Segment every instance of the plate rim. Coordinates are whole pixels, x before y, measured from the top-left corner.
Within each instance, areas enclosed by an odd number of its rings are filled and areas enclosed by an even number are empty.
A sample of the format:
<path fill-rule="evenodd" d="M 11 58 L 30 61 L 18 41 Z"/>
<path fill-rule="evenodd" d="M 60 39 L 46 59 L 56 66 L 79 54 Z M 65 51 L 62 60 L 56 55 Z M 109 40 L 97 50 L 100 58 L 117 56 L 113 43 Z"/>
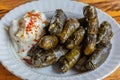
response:
<path fill-rule="evenodd" d="M 13 11 L 15 9 L 16 9 L 21 6 L 23 6 L 23 5 L 27 5 L 32 3 L 41 2 L 41 1 L 32 1 L 32 2 L 30 2 L 20 5 L 18 7 L 14 8 L 14 9 L 10 10 L 7 14 L 5 14 L 5 16 L 2 17 L 0 21 L 1 24 L 0 25 L 2 25 L 2 22 L 1 21 L 2 21 L 3 17 L 5 17 L 6 15 L 9 14 L 9 12 Z M 1 60 L 0 61 L 2 64 L 9 71 L 15 75 L 21 78 L 24 79 L 23 77 L 14 73 L 13 71 L 9 70 L 9 67 L 6 66 L 5 63 Z M 111 16 L 104 12 L 100 9 L 96 8 L 104 14 L 111 18 L 111 19 L 114 20 L 115 23 L 117 24 L 117 26 L 119 26 L 120 29 L 120 26 L 116 20 L 110 16 Z M 109 75 L 114 72 L 119 67 L 119 65 L 118 66 L 116 66 L 116 68 L 115 68 L 111 72 L 105 75 L 99 79 L 102 79 L 108 76 Z M 81 2 L 72 1 L 76 3 L 82 3 L 82 4 L 85 4 L 85 3 Z M 71 2 L 71 1 L 70 2 Z M 87 4 L 86 4 L 87 5 Z M 120 63 L 119 64 L 120 64 Z"/>

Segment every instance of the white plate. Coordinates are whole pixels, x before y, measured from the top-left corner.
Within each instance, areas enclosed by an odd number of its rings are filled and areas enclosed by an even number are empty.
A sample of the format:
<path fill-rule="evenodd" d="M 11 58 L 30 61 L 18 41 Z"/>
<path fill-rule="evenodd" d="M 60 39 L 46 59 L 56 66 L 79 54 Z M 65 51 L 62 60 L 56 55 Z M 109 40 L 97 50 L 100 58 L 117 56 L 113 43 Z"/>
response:
<path fill-rule="evenodd" d="M 3 17 L 0 22 L 0 60 L 5 67 L 14 74 L 23 79 L 34 80 L 92 80 L 101 79 L 107 76 L 113 72 L 114 70 L 118 68 L 120 59 L 120 53 L 119 55 L 120 49 L 120 43 L 119 45 L 120 39 L 120 31 L 119 24 L 113 19 L 110 16 L 98 9 L 97 9 L 99 20 L 100 23 L 106 20 L 107 21 L 112 24 L 112 28 L 114 35 L 112 39 L 112 48 L 109 56 L 105 62 L 98 68 L 93 71 L 88 72 L 81 74 L 74 72 L 71 70 L 65 74 L 58 74 L 54 72 L 51 66 L 49 67 L 44 68 L 36 69 L 31 68 L 25 65 L 16 54 L 11 46 L 11 45 L 8 34 L 7 33 L 4 28 L 10 25 L 11 21 L 14 19 L 16 19 L 24 15 L 25 13 L 34 9 L 36 9 L 47 14 L 48 17 L 50 17 L 56 9 L 60 8 L 64 10 L 67 15 L 71 17 L 76 17 L 78 18 L 83 17 L 83 8 L 86 4 L 78 2 L 62 0 L 39 0 L 41 1 L 37 1 L 25 4 L 18 7 L 12 10 Z"/>

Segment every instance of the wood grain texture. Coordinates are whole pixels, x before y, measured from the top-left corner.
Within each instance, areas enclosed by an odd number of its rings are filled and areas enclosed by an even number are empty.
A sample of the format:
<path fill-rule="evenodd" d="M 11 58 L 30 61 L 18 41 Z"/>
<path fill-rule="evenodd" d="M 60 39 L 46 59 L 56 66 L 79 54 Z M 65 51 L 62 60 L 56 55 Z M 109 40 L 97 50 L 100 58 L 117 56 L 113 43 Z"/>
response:
<path fill-rule="evenodd" d="M 95 6 L 96 7 L 103 10 L 104 11 L 110 15 L 120 24 L 120 0 L 76 0 L 78 1 L 85 2 L 83 3 L 88 3 Z M 15 8 L 15 7 L 27 2 L 32 1 L 30 0 L 0 0 L 0 18 L 3 16 L 12 9 Z M 15 76 L 5 69 L 2 65 L 1 63 L 0 65 L 0 80 L 21 80 L 21 79 Z M 119 67 L 116 71 L 106 78 L 103 80 L 120 80 L 120 69 Z"/>
<path fill-rule="evenodd" d="M 30 0 L 11 0 L 13 1 L 9 0 L 0 0 L 0 17 L 4 16 L 5 14 L 6 13 L 12 9 L 18 6 L 27 2 L 32 1 Z"/>

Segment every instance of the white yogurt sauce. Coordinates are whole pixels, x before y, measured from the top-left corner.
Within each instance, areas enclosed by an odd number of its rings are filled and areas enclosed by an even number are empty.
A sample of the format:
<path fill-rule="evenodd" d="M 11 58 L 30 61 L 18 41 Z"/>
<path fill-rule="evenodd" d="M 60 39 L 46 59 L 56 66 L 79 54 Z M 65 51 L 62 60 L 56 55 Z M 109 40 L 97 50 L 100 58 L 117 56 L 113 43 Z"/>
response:
<path fill-rule="evenodd" d="M 45 14 L 42 13 L 38 11 L 33 10 L 33 11 L 27 13 L 21 18 L 17 20 L 13 20 L 11 25 L 9 29 L 10 37 L 11 37 L 13 46 L 16 52 L 23 58 L 27 56 L 27 53 L 30 48 L 39 40 L 41 34 L 42 36 L 43 32 L 43 28 L 45 27 L 46 23 L 46 18 Z"/>

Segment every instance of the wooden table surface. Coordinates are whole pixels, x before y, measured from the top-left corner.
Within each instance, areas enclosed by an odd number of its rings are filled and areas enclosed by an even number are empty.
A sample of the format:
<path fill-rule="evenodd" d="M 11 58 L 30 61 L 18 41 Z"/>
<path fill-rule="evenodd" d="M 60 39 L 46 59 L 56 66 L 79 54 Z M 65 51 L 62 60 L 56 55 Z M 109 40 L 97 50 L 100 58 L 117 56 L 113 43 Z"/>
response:
<path fill-rule="evenodd" d="M 97 7 L 98 8 L 99 8 L 106 12 L 110 15 L 120 24 L 120 0 L 78 0 L 76 1 L 80 1 L 82 2 L 91 4 Z M 9 11 L 19 5 L 24 4 L 22 3 L 26 3 L 32 0 L 0 0 L 0 18 L 3 16 Z M 3 67 L 1 63 L 0 66 L 0 80 L 21 80 L 21 79 L 12 74 Z M 120 80 L 120 66 L 116 71 L 104 79 L 105 80 Z"/>

